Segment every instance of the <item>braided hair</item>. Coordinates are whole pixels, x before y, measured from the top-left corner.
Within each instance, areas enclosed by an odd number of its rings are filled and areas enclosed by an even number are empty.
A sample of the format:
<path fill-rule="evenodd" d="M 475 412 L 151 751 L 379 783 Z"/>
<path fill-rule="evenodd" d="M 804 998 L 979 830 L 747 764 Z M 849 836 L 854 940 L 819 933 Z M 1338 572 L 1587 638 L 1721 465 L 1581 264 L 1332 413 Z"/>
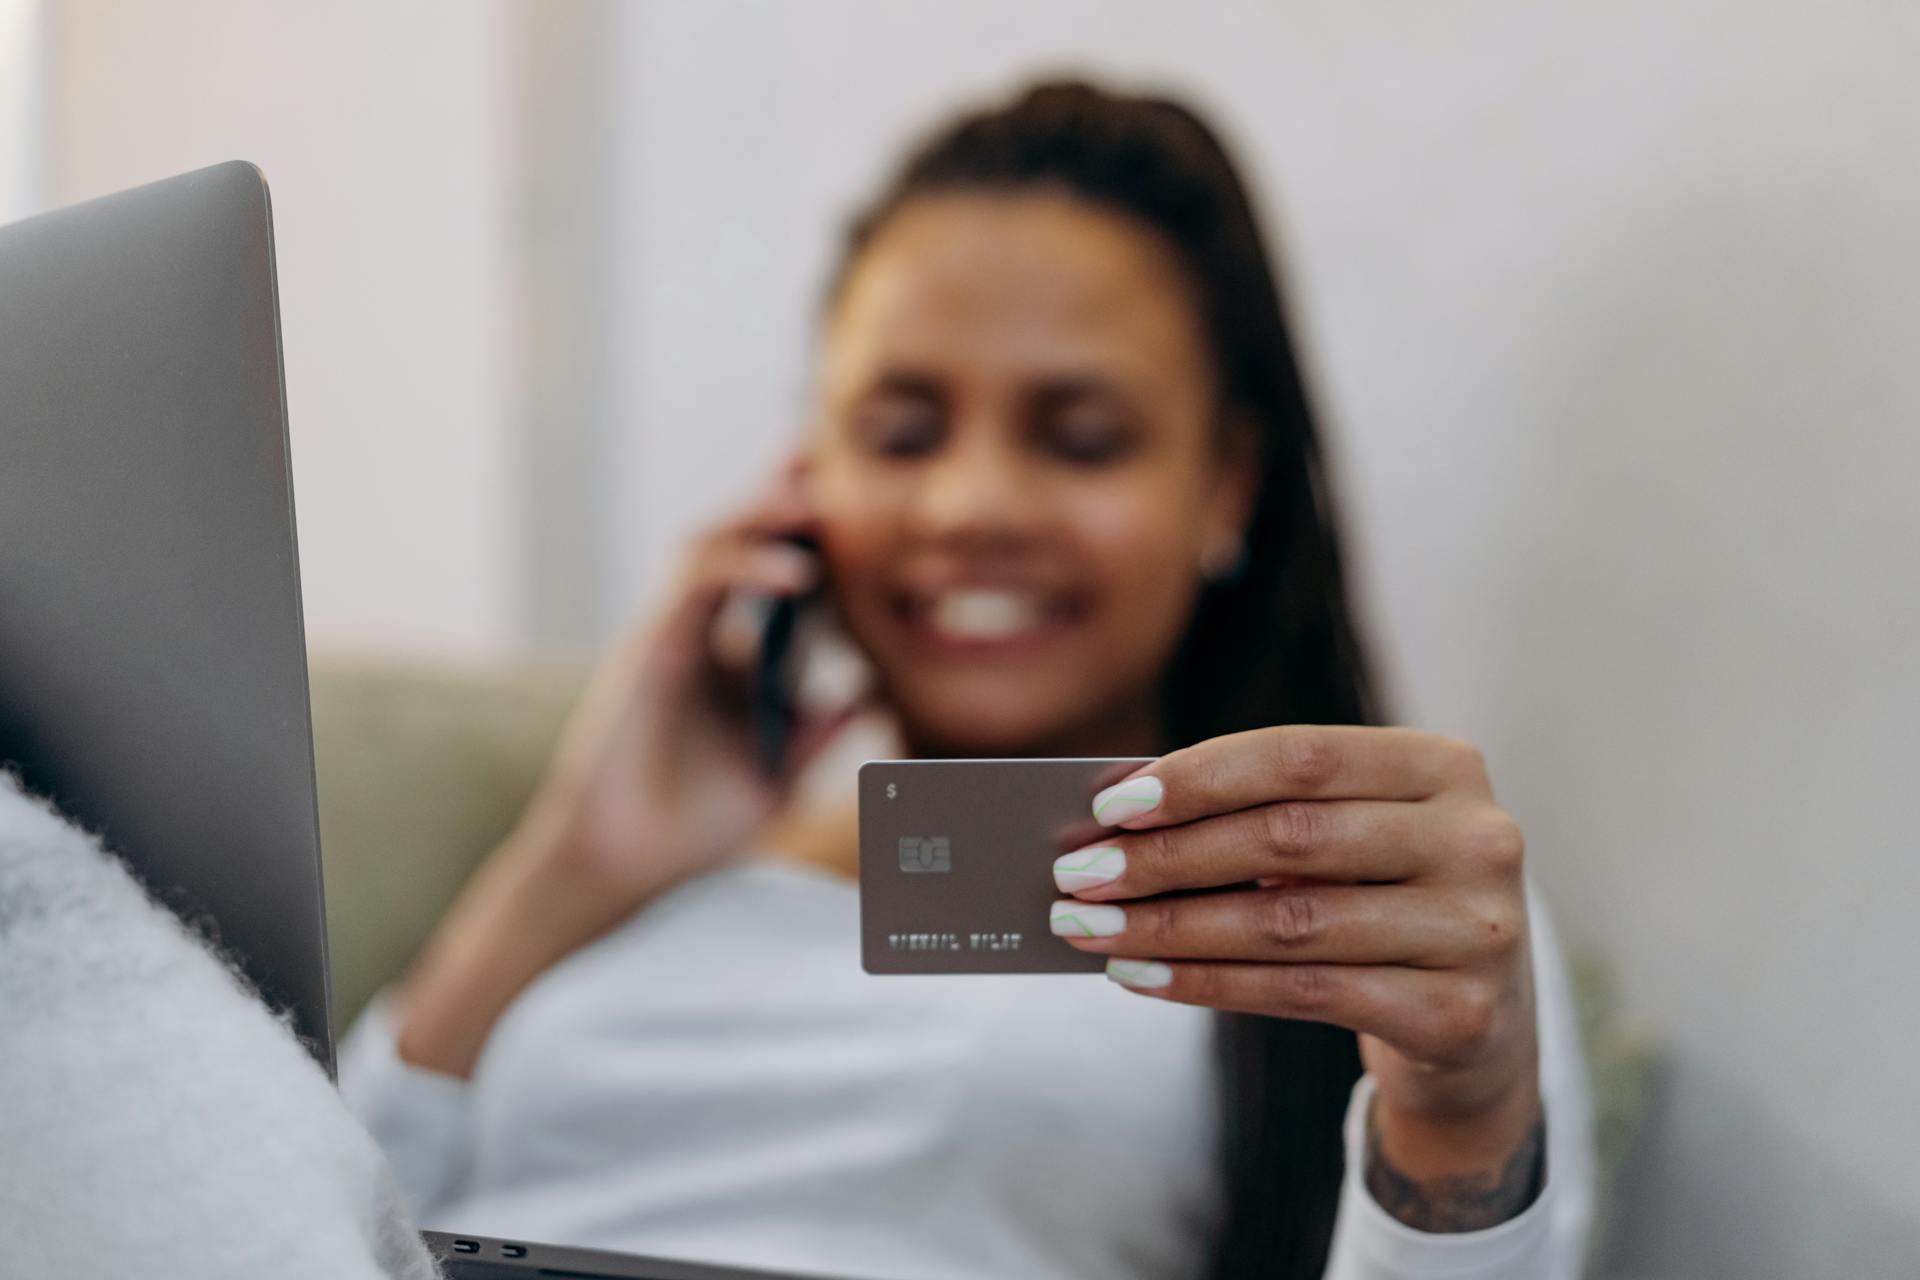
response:
<path fill-rule="evenodd" d="M 1378 723 L 1381 708 L 1349 603 L 1325 463 L 1283 311 L 1278 281 L 1244 185 L 1217 134 L 1188 107 L 1165 97 L 1120 95 L 1080 81 L 1050 81 L 949 122 L 914 149 L 875 201 L 852 222 L 828 292 L 830 307 L 868 243 L 894 213 L 917 198 L 948 193 L 1055 191 L 1137 220 L 1174 249 L 1193 283 L 1219 389 L 1218 420 L 1254 428 L 1260 477 L 1241 572 L 1204 592 L 1160 688 L 1167 750 L 1218 735 L 1282 723 Z M 1315 1280 L 1326 1267 L 1343 1168 L 1342 1121 L 1361 1067 L 1354 1033 L 1323 1024 L 1228 1013 L 1216 1017 L 1226 1215 L 1208 1271 L 1212 1280 Z"/>

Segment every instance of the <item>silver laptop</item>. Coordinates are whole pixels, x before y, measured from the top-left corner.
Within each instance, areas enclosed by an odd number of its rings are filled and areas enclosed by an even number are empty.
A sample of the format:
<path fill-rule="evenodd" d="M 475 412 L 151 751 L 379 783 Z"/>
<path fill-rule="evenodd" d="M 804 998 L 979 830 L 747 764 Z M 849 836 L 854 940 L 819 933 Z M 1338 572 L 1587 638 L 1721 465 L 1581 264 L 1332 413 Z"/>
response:
<path fill-rule="evenodd" d="M 0 227 L 0 758 L 124 857 L 152 891 L 223 947 L 331 1071 L 333 1060 L 312 748 L 268 193 L 258 169 L 235 161 Z M 454 1280 L 550 1275 L 629 1280 L 765 1280 L 772 1274 L 473 1236 L 425 1233 Z"/>

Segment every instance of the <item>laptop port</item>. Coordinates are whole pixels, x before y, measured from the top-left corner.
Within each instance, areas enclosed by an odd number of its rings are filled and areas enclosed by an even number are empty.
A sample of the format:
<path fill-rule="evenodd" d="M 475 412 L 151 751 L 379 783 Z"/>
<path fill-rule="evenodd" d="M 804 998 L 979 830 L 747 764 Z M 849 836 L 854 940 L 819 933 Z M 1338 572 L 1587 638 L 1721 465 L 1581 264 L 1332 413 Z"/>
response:
<path fill-rule="evenodd" d="M 527 1256 L 528 1251 L 526 1246 L 517 1244 L 504 1243 L 499 1246 L 502 1256 L 509 1258 L 523 1258 Z"/>
<path fill-rule="evenodd" d="M 455 1238 L 452 1243 L 452 1247 L 455 1252 L 471 1254 L 478 1253 L 480 1247 L 478 1241 Z"/>

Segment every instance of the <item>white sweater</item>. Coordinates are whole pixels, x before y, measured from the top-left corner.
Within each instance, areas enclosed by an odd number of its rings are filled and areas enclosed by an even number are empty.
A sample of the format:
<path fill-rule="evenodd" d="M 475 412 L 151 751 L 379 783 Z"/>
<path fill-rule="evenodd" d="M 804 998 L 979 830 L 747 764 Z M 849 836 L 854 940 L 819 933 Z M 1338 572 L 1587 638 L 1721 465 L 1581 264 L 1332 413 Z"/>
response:
<path fill-rule="evenodd" d="M 20 792 L 15 776 L 0 769 L 0 1251 L 0 1275 L 80 1280 L 193 1277 L 205 1280 L 428 1280 L 436 1274 L 374 1143 L 346 1112 L 319 1066 L 231 970 L 148 896 L 96 842 Z"/>
<path fill-rule="evenodd" d="M 745 862 L 686 883 L 540 977 L 496 1024 L 469 1082 L 413 1068 L 396 1058 L 387 1012 L 376 1003 L 342 1046 L 341 1090 L 387 1150 L 423 1223 L 444 1229 L 883 1280 L 1189 1280 L 1204 1268 L 1222 1202 L 1211 1011 L 1130 994 L 1096 975 L 870 976 L 859 968 L 858 889 L 844 877 L 780 862 Z M 1372 1081 L 1361 1080 L 1348 1110 L 1348 1176 L 1328 1276 L 1338 1280 L 1572 1280 L 1581 1259 L 1591 1199 L 1588 1099 L 1567 984 L 1551 924 L 1537 900 L 1532 906 L 1549 1145 L 1545 1193 L 1519 1217 L 1487 1231 L 1444 1235 L 1415 1231 L 1389 1216 L 1363 1187 L 1361 1125 Z"/>
<path fill-rule="evenodd" d="M 1110 1135 L 1136 1155 L 1077 1161 L 1079 1176 L 1008 1194 L 980 1124 L 1000 1123 L 1004 1148 L 1019 1150 L 1023 1122 L 979 1108 L 937 1107 L 904 1132 L 860 1118 L 859 1089 L 895 1090 L 926 1065 L 991 1068 L 994 1020 L 1030 1015 L 1017 983 L 987 1001 L 954 987 L 921 1017 L 934 1032 L 917 1067 L 903 1042 L 875 1061 L 857 1044 L 836 1069 L 808 1004 L 742 1035 L 791 1041 L 782 1099 L 730 1093 L 735 1119 L 785 1118 L 787 1129 L 703 1125 L 702 1116 L 724 1115 L 739 1055 L 701 1055 L 726 1033 L 725 1010 L 682 1004 L 680 1020 L 643 1029 L 622 1015 L 628 993 L 675 986 L 657 973 L 610 968 L 618 988 L 568 985 L 632 938 L 664 933 L 672 912 L 653 910 L 542 980 L 503 1020 L 471 1085 L 407 1068 L 393 1059 L 376 1012 L 349 1046 L 348 1077 L 412 1197 L 455 1217 L 429 1219 L 493 1234 L 551 1220 L 556 1230 L 517 1232 L 573 1245 L 609 1242 L 565 1230 L 566 1214 L 647 1224 L 639 1239 L 726 1240 L 716 1256 L 760 1256 L 773 1241 L 782 1265 L 878 1276 L 993 1276 L 987 1244 L 1052 1266 L 1022 1276 L 1080 1275 L 1044 1234 L 1119 1251 L 1127 1266 L 1101 1275 L 1171 1275 L 1199 1265 L 1212 1192 L 1204 1092 L 1194 1092 L 1202 1016 L 1070 978 L 1047 980 L 1119 1011 L 1137 1052 L 1096 1080 L 1050 1070 L 1043 1039 L 1021 1050 L 1018 1073 L 1035 1107 L 1025 1134 Z M 136 887 L 117 862 L 0 774 L 0 1226 L 9 1272 L 85 1280 L 134 1275 L 333 1280 L 429 1280 L 435 1273 L 378 1152 L 308 1056 L 223 963 Z M 1565 1280 L 1575 1275 L 1592 1201 L 1586 1094 L 1565 982 L 1547 920 L 1535 915 L 1549 1137 L 1548 1178 L 1543 1196 L 1518 1218 L 1486 1232 L 1428 1236 L 1388 1218 L 1359 1183 L 1359 1117 L 1371 1082 L 1361 1081 L 1349 1117 L 1349 1170 L 1329 1280 Z M 1168 1200 L 1155 1222 L 1185 1223 L 1157 1245 L 1117 1218 L 1115 1203 L 1133 1212 L 1159 1190 Z M 679 1120 L 634 1094 L 632 1070 L 678 1088 Z M 1101 1127 L 1075 1101 L 1126 1095 L 1139 1115 Z M 928 1193 L 955 1195 L 957 1230 L 927 1235 Z M 545 1047 L 513 1037 L 570 1022 L 586 1035 Z M 873 1204 L 833 1192 L 864 1163 Z M 516 1088 L 490 1097 L 486 1082 L 517 1055 Z M 625 1152 L 625 1166 L 601 1159 L 565 1172 L 580 1150 Z M 767 1196 L 782 1181 L 813 1193 L 785 1206 Z M 761 974 L 769 985 L 799 978 L 782 956 Z M 789 917 L 815 909 L 775 893 Z M 770 887 L 762 869 L 743 869 L 744 883 Z"/>

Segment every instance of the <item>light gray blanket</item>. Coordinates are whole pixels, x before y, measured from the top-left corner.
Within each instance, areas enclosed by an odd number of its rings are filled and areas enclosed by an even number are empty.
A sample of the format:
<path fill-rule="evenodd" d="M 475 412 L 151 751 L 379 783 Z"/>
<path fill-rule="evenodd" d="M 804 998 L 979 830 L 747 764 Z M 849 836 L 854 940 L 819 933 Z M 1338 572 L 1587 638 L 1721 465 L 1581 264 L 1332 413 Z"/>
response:
<path fill-rule="evenodd" d="M 431 1280 L 437 1272 L 407 1217 L 380 1153 L 290 1031 L 212 951 L 148 896 L 100 843 L 21 791 L 17 778 L 0 769 L 0 1238 L 6 1274 L 79 1280 L 177 1276 L 222 1280 Z"/>

